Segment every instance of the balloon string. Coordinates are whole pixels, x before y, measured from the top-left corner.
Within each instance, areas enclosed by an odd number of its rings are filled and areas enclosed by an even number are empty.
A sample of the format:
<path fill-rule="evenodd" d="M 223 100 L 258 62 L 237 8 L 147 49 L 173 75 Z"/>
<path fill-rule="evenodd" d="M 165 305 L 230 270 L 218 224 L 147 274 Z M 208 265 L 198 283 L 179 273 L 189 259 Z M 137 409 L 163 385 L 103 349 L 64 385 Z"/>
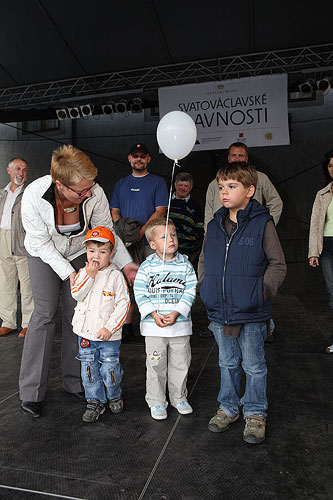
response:
<path fill-rule="evenodd" d="M 173 185 L 173 181 L 175 169 L 176 166 L 180 167 L 180 166 L 177 162 L 177 160 L 174 160 L 172 171 L 171 179 L 171 183 L 170 187 L 168 204 L 167 211 L 166 222 L 164 240 L 163 252 L 162 269 L 162 275 L 164 271 L 165 258 L 166 248 L 167 237 L 167 233 L 169 217 L 171 201 Z M 158 306 L 157 313 L 159 312 L 160 308 L 160 296 L 161 288 L 159 289 L 158 298 Z"/>

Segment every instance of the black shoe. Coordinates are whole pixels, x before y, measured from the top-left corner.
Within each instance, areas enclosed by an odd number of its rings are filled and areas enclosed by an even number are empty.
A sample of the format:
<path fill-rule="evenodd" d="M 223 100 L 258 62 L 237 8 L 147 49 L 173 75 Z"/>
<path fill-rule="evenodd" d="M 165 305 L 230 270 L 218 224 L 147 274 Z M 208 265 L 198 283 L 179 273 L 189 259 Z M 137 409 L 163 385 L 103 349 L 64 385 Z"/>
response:
<path fill-rule="evenodd" d="M 33 418 L 39 418 L 41 415 L 41 402 L 40 402 L 21 401 L 21 408 L 23 412 L 27 414 Z"/>
<path fill-rule="evenodd" d="M 85 392 L 83 391 L 79 392 L 71 393 L 67 391 L 66 391 L 75 401 L 84 402 L 86 401 L 85 394 Z"/>

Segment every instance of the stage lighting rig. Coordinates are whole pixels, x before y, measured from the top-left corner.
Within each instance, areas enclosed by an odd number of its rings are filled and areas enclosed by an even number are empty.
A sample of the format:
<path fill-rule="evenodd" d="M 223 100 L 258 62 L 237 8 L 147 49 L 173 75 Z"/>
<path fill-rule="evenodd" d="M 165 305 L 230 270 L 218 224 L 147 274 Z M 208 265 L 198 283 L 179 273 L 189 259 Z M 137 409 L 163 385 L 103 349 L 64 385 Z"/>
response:
<path fill-rule="evenodd" d="M 56 111 L 57 117 L 59 121 L 63 120 L 68 119 L 67 108 L 64 108 L 60 109 L 56 109 Z"/>
<path fill-rule="evenodd" d="M 91 116 L 93 113 L 93 105 L 89 104 L 84 104 L 86 105 L 81 105 L 80 108 L 82 117 L 84 117 Z"/>
<path fill-rule="evenodd" d="M 314 80 L 312 79 L 307 79 L 307 80 L 299 85 L 298 86 L 299 90 L 304 94 L 308 94 L 312 93 L 315 87 Z"/>
<path fill-rule="evenodd" d="M 317 84 L 317 89 L 323 92 L 324 92 L 331 89 L 332 87 L 332 79 L 328 76 L 316 81 L 318 82 L 315 83 Z"/>
<path fill-rule="evenodd" d="M 142 99 L 138 97 L 134 97 L 131 103 L 130 109 L 132 113 L 141 113 L 142 111 Z"/>
<path fill-rule="evenodd" d="M 112 103 L 106 103 L 108 104 L 102 105 L 102 109 L 103 113 L 107 115 L 111 115 L 114 111 Z"/>
<path fill-rule="evenodd" d="M 69 117 L 72 119 L 76 119 L 80 118 L 80 108 L 78 107 L 70 107 L 72 108 L 68 108 Z"/>
<path fill-rule="evenodd" d="M 128 103 L 126 99 L 122 99 L 116 103 L 115 106 L 116 112 L 121 113 L 123 114 L 127 112 L 128 108 Z"/>

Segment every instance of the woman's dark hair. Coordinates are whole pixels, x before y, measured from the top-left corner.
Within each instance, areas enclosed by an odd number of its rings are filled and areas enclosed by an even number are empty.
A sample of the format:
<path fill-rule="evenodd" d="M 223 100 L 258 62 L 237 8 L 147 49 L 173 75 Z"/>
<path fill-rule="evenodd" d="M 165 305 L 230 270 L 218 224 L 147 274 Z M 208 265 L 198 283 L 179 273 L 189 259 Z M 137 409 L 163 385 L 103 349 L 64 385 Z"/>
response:
<path fill-rule="evenodd" d="M 322 162 L 323 171 L 324 175 L 328 182 L 332 181 L 332 179 L 328 171 L 328 165 L 330 161 L 331 158 L 333 158 L 333 150 L 330 151 L 324 155 L 323 164 Z"/>

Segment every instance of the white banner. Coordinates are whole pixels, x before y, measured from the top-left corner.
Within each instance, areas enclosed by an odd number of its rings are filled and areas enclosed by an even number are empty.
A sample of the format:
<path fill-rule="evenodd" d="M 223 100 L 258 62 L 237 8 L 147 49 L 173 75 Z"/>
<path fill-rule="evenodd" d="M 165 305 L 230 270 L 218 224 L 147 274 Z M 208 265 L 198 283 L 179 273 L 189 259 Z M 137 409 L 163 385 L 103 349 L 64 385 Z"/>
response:
<path fill-rule="evenodd" d="M 198 135 L 196 144 L 193 150 L 227 149 L 232 142 L 243 142 L 250 146 L 257 146 L 282 145 L 289 144 L 287 74 L 279 74 L 222 81 L 159 88 L 159 100 L 160 118 L 170 111 L 184 111 L 192 117 L 197 127 Z"/>

